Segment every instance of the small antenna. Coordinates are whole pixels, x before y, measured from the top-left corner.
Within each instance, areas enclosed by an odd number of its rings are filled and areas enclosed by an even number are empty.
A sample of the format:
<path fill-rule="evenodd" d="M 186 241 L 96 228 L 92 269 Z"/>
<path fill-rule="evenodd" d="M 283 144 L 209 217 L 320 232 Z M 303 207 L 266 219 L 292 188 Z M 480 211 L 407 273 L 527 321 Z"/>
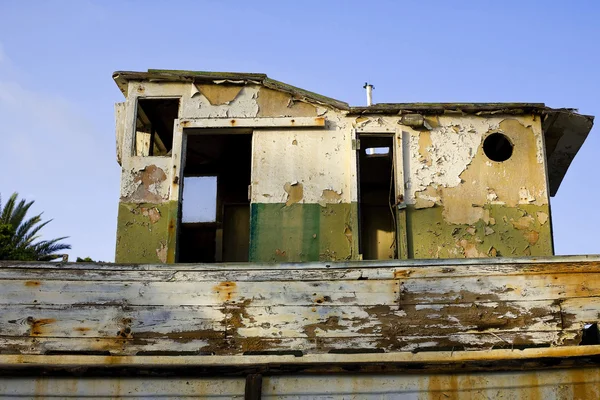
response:
<path fill-rule="evenodd" d="M 367 106 L 371 106 L 372 104 L 372 91 L 374 88 L 374 86 L 366 82 L 365 81 L 365 85 L 362 87 L 366 89 L 367 99 Z"/>

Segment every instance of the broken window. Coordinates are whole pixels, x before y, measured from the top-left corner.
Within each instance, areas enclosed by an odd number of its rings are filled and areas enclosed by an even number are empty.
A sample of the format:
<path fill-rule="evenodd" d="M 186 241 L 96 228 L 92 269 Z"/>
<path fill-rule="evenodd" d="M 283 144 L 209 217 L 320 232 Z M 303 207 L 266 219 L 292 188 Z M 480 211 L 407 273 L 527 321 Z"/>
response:
<path fill-rule="evenodd" d="M 359 182 L 360 244 L 361 252 L 364 260 L 379 260 L 396 258 L 396 222 L 395 189 L 393 165 L 393 135 L 362 134 L 360 138 L 360 147 L 364 150 L 359 150 L 358 159 Z"/>
<path fill-rule="evenodd" d="M 172 148 L 174 123 L 178 117 L 179 107 L 179 99 L 159 98 L 149 99 L 143 98 L 139 98 L 137 103 L 135 144 L 134 154 L 137 156 L 169 156 Z"/>
<path fill-rule="evenodd" d="M 251 132 L 240 130 L 209 131 L 198 129 L 186 129 L 186 159 L 183 174 L 182 218 L 179 229 L 178 262 L 243 262 L 248 261 L 250 222 L 250 204 L 248 192 L 251 176 Z"/>
<path fill-rule="evenodd" d="M 217 176 L 209 176 L 195 177 L 184 177 L 183 199 L 182 222 L 186 223 L 209 222 L 216 222 L 217 191 Z"/>
<path fill-rule="evenodd" d="M 390 147 L 371 147 L 365 149 L 365 154 L 368 156 L 375 156 L 373 157 L 380 156 L 388 156 L 390 151 Z"/>

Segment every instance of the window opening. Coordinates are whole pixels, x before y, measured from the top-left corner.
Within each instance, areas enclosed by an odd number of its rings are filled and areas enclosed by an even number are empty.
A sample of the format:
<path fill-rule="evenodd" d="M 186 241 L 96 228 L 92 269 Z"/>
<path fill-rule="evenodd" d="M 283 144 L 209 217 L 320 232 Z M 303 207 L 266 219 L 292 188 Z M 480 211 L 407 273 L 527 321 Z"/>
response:
<path fill-rule="evenodd" d="M 178 117 L 179 107 L 179 99 L 149 99 L 139 98 L 137 103 L 136 122 L 135 150 L 134 154 L 138 156 L 170 156 L 172 147 L 174 122 Z"/>
<path fill-rule="evenodd" d="M 209 222 L 216 222 L 217 195 L 217 176 L 207 176 L 197 177 L 191 176 L 184 178 L 182 222 L 186 223 Z"/>
<path fill-rule="evenodd" d="M 365 152 L 367 156 L 388 156 L 390 152 L 390 148 L 388 147 L 371 147 L 365 149 Z"/>
<path fill-rule="evenodd" d="M 485 138 L 483 145 L 483 149 L 485 154 L 490 160 L 498 162 L 502 162 L 508 160 L 512 156 L 513 150 L 513 145 L 507 136 L 500 133 L 493 133 Z"/>

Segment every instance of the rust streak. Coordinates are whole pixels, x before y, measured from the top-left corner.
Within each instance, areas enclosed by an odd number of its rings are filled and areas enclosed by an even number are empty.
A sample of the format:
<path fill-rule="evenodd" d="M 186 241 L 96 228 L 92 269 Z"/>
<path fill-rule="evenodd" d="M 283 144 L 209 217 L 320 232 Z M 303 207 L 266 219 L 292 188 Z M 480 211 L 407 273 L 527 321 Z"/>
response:
<path fill-rule="evenodd" d="M 235 282 L 225 281 L 226 282 L 221 282 L 213 288 L 214 292 L 218 295 L 218 297 L 221 302 L 225 302 L 230 301 L 236 292 L 237 286 Z"/>
<path fill-rule="evenodd" d="M 30 326 L 30 336 L 39 336 L 43 335 L 44 331 L 43 327 L 46 325 L 56 322 L 56 320 L 52 318 L 40 319 L 35 319 L 32 317 L 28 317 L 27 322 Z"/>

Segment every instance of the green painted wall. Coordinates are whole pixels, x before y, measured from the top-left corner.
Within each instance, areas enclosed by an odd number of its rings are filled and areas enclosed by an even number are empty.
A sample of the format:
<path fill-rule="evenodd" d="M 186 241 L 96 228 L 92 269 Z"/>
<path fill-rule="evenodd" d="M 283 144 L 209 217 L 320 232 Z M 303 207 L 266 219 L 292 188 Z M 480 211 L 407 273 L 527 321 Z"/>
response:
<path fill-rule="evenodd" d="M 175 259 L 175 237 L 177 222 L 178 202 L 173 201 L 160 204 L 144 203 L 119 203 L 115 262 L 120 263 L 173 263 Z"/>
<path fill-rule="evenodd" d="M 501 205 L 487 205 L 483 207 L 486 212 L 486 220 L 481 219 L 474 224 L 468 225 L 448 224 L 444 219 L 442 213 L 444 208 L 439 206 L 421 209 L 408 208 L 407 219 L 407 233 L 409 258 L 425 259 L 431 258 L 492 257 L 547 256 L 553 254 L 549 211 L 547 206 L 525 205 L 520 205 L 514 208 Z"/>
<path fill-rule="evenodd" d="M 283 203 L 265 204 L 251 204 L 250 261 L 259 262 L 286 262 L 319 261 L 358 259 L 358 247 L 357 238 L 358 230 L 357 207 L 356 203 L 348 204 L 328 204 L 324 207 L 318 204 L 304 204 L 298 203 L 287 206 Z"/>

